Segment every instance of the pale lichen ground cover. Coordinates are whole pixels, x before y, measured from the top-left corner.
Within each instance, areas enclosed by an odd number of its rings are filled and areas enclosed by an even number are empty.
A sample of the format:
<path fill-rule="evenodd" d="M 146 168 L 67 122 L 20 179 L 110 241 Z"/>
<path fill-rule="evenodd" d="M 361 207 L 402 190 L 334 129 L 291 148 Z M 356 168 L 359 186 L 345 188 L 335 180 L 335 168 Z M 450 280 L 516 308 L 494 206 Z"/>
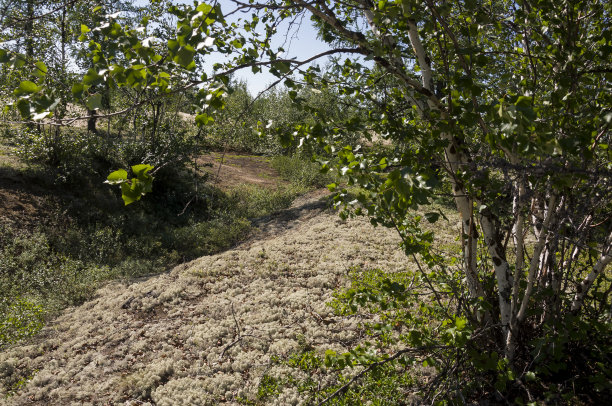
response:
<path fill-rule="evenodd" d="M 276 378 L 303 373 L 271 360 L 286 357 L 305 342 L 321 353 L 328 349 L 345 352 L 359 333 L 357 320 L 336 318 L 327 304 L 335 289 L 347 283 L 346 273 L 351 267 L 378 268 L 390 271 L 404 269 L 409 263 L 398 245 L 400 240 L 393 231 L 382 228 L 374 229 L 365 218 L 342 222 L 335 213 L 305 205 L 289 226 L 272 228 L 273 233 L 263 233 L 264 238 L 220 254 L 201 258 L 176 268 L 172 272 L 129 285 L 114 283 L 100 290 L 95 299 L 79 307 L 67 310 L 42 332 L 35 342 L 8 349 L 0 355 L 0 403 L 11 405 L 30 404 L 60 405 L 79 404 L 142 404 L 171 405 L 237 404 L 240 398 L 254 400 L 263 374 Z M 281 405 L 299 404 L 302 399 L 295 389 L 286 389 L 274 402 Z"/>

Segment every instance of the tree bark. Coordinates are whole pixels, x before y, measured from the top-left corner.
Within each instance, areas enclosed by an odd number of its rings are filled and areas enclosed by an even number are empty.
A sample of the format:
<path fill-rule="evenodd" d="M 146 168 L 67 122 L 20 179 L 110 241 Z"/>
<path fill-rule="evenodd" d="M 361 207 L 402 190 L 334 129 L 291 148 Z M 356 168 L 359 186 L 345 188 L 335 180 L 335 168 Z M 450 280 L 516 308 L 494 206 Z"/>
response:
<path fill-rule="evenodd" d="M 94 110 L 87 110 L 88 114 L 89 118 L 88 117 L 87 125 L 88 131 L 89 131 L 95 134 L 99 134 L 98 133 L 96 126 L 97 122 L 97 112 Z"/>

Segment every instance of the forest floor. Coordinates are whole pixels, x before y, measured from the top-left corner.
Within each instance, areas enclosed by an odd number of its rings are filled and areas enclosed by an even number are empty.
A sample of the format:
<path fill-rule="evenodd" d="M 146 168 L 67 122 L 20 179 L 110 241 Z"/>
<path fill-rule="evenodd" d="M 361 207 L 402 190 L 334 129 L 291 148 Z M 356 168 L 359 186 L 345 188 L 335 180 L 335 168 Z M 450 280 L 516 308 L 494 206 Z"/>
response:
<path fill-rule="evenodd" d="M 96 298 L 78 307 L 69 309 L 46 327 L 33 342 L 9 349 L 0 355 L 0 393 L 14 392 L 3 401 L 7 404 L 154 404 L 159 405 L 238 404 L 239 399 L 256 400 L 260 383 L 264 375 L 275 378 L 301 373 L 275 360 L 283 359 L 307 345 L 322 353 L 329 349 L 345 352 L 360 338 L 359 322 L 355 319 L 336 317 L 327 305 L 334 290 L 344 285 L 350 268 L 380 268 L 392 271 L 405 267 L 405 257 L 398 247 L 399 239 L 391 230 L 379 229 L 375 240 L 371 238 L 371 225 L 362 219 L 341 221 L 335 213 L 329 211 L 317 192 L 311 197 L 304 197 L 282 213 L 260 224 L 261 236 L 221 254 L 204 257 L 177 267 L 169 273 L 129 283 L 112 283 L 97 292 Z M 294 387 L 280 394 L 274 402 L 279 405 L 298 404 L 301 398 Z M 321 385 L 326 385 L 325 376 L 321 376 Z"/>
<path fill-rule="evenodd" d="M 111 282 L 97 291 L 94 298 L 79 306 L 66 309 L 34 338 L 0 352 L 0 405 L 70 405 L 175 405 L 262 404 L 294 405 L 304 402 L 295 385 L 280 388 L 274 399 L 262 398 L 261 388 L 264 381 L 284 382 L 311 379 L 322 389 L 332 384 L 328 375 L 317 376 L 287 365 L 287 359 L 297 353 L 311 351 L 321 355 L 327 350 L 345 352 L 363 340 L 362 318 L 336 316 L 328 304 L 336 291 L 350 283 L 349 275 L 370 269 L 382 269 L 388 272 L 401 271 L 411 266 L 399 246 L 400 240 L 394 231 L 384 228 L 374 230 L 365 217 L 344 221 L 331 209 L 327 190 L 315 190 L 295 200 L 290 208 L 254 221 L 255 230 L 251 237 L 232 249 L 182 264 L 164 274 L 135 280 Z M 278 182 L 277 176 L 262 158 L 225 155 L 224 164 L 218 172 L 221 153 L 202 158 L 200 162 L 214 164 L 206 169 L 220 174 L 217 182 L 230 184 L 255 178 L 258 182 Z M 36 215 L 37 199 L 28 193 L 28 183 L 2 175 L 1 194 L 10 198 L 1 200 L 0 214 L 10 218 Z"/>
<path fill-rule="evenodd" d="M 10 155 L 5 151 L 0 148 L 0 223 L 5 223 L 20 224 L 23 228 L 43 217 L 43 209 L 45 198 L 41 196 L 47 192 L 44 189 L 39 187 L 24 177 L 20 171 L 23 165 L 16 157 Z"/>

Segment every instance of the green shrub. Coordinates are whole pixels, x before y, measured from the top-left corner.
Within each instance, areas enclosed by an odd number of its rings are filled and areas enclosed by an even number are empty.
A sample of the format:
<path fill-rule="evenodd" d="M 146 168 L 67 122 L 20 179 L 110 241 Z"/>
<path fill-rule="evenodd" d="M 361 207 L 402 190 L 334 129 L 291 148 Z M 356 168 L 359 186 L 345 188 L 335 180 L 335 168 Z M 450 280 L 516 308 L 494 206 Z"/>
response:
<path fill-rule="evenodd" d="M 52 248 L 46 235 L 39 231 L 32 233 L 21 232 L 17 233 L 5 227 L 0 227 L 0 297 L 20 297 L 24 295 L 36 298 L 46 310 L 55 310 L 70 305 L 81 303 L 91 296 L 98 282 L 107 278 L 109 272 L 106 267 L 84 262 L 65 255 Z"/>
<path fill-rule="evenodd" d="M 271 159 L 271 166 L 278 171 L 282 178 L 296 185 L 306 188 L 321 188 L 332 182 L 332 176 L 326 173 L 322 173 L 318 164 L 302 158 L 298 156 L 277 156 Z"/>
<path fill-rule="evenodd" d="M 53 129 L 21 126 L 13 129 L 11 133 L 11 140 L 17 147 L 17 155 L 27 162 L 40 163 L 59 169 L 61 174 L 68 178 L 83 176 L 80 172 L 96 169 L 92 161 L 97 157 L 104 156 L 108 150 L 106 142 L 100 137 L 77 128 Z"/>
<path fill-rule="evenodd" d="M 482 329 L 460 309 L 464 305 L 453 297 L 465 297 L 457 292 L 459 274 L 441 266 L 426 273 L 408 271 L 391 273 L 380 270 L 351 269 L 351 286 L 335 293 L 330 305 L 338 316 L 358 317 L 364 322 L 361 326 L 364 340 L 350 346 L 347 352 L 326 351 L 325 356 L 301 351 L 288 358 L 287 365 L 309 372 L 308 377 L 326 375 L 329 385 L 322 387 L 310 380 L 282 382 L 282 386 L 294 386 L 315 405 L 345 385 L 358 371 L 367 371 L 327 402 L 332 405 L 355 405 L 367 400 L 374 405 L 416 404 L 429 403 L 428 399 L 437 399 L 435 404 L 462 405 L 474 399 L 485 399 L 492 404 L 604 404 L 612 395 L 612 371 L 608 358 L 612 350 L 609 338 L 612 331 L 612 323 L 608 314 L 597 320 L 587 320 L 583 317 L 570 316 L 545 331 L 533 331 L 533 337 L 524 337 L 532 353 L 533 361 L 527 370 L 513 371 L 501 349 L 496 347 L 486 335 L 486 329 Z M 432 286 L 439 296 L 421 295 L 423 285 Z"/>
<path fill-rule="evenodd" d="M 216 218 L 210 221 L 197 223 L 174 229 L 172 233 L 171 243 L 173 248 L 187 259 L 191 259 L 206 255 L 210 255 L 225 250 L 229 248 L 245 237 L 252 226 L 246 218 L 227 216 L 227 217 Z"/>
<path fill-rule="evenodd" d="M 230 211 L 238 216 L 250 219 L 261 217 L 289 207 L 295 198 L 306 191 L 303 187 L 297 186 L 278 187 L 277 189 L 272 190 L 251 185 L 244 184 L 234 188 L 227 193 L 227 199 L 222 203 L 225 212 Z"/>
<path fill-rule="evenodd" d="M 44 325 L 44 311 L 42 307 L 22 297 L 3 297 L 0 300 L 0 348 L 32 336 L 36 334 Z"/>

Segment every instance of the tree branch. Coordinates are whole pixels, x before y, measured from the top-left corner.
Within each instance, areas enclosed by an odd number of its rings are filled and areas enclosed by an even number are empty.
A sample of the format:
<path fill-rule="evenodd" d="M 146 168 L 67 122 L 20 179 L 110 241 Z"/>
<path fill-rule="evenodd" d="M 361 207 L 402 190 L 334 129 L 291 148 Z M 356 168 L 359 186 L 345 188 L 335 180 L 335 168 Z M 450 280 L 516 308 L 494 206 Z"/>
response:
<path fill-rule="evenodd" d="M 375 368 L 382 365 L 395 360 L 404 354 L 412 352 L 420 352 L 429 350 L 441 347 L 422 347 L 420 348 L 411 348 L 403 349 L 397 352 L 390 357 L 380 361 L 371 364 L 356 375 L 348 382 L 342 386 L 325 399 L 318 403 L 318 406 L 322 406 L 334 398 L 338 395 L 345 391 L 356 381 L 370 371 Z"/>
<path fill-rule="evenodd" d="M 578 312 L 581 308 L 588 293 L 593 284 L 596 279 L 612 261 L 612 231 L 608 236 L 600 258 L 593 267 L 591 272 L 583 280 L 578 287 L 571 306 L 571 312 Z"/>

